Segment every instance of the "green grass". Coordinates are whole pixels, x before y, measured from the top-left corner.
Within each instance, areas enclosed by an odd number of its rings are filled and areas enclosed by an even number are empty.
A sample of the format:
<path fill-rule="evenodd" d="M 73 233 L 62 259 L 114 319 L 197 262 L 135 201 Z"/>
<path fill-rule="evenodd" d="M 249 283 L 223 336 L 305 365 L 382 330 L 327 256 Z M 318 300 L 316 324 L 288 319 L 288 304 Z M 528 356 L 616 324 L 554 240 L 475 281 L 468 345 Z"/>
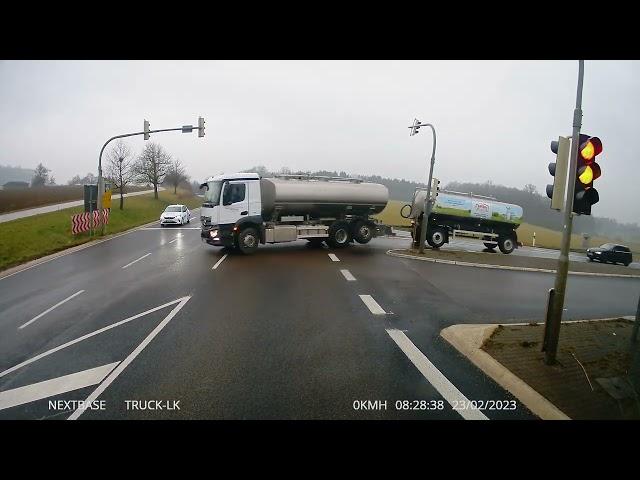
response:
<path fill-rule="evenodd" d="M 29 217 L 0 224 L 0 271 L 40 257 L 91 241 L 88 232 L 73 236 L 71 232 L 71 215 L 85 211 L 82 206 Z M 177 196 L 171 191 L 160 191 L 158 200 L 153 198 L 153 194 L 148 194 L 125 198 L 123 211 L 119 210 L 119 201 L 113 202 L 106 234 L 114 234 L 158 219 L 161 213 L 167 205 L 177 203 L 185 204 L 191 209 L 199 207 L 202 200 L 189 192 L 178 190 Z"/>

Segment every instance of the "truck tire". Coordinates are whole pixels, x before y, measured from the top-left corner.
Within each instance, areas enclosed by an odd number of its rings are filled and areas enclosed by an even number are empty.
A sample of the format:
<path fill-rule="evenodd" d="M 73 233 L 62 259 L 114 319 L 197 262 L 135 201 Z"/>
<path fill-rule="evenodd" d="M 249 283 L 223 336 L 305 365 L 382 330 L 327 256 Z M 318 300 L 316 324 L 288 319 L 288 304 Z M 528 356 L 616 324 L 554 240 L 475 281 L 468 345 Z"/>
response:
<path fill-rule="evenodd" d="M 351 240 L 351 236 L 350 227 L 348 223 L 343 221 L 335 221 L 329 228 L 328 232 L 329 236 L 327 241 L 330 246 L 336 248 L 342 248 L 347 247 Z"/>
<path fill-rule="evenodd" d="M 375 230 L 375 226 L 369 222 L 363 221 L 356 221 L 353 227 L 353 236 L 354 240 L 361 244 L 365 244 L 369 242 L 373 238 Z"/>
<path fill-rule="evenodd" d="M 446 232 L 443 228 L 437 227 L 427 232 L 427 241 L 430 246 L 435 249 L 439 248 L 446 243 L 447 235 L 446 237 Z"/>
<path fill-rule="evenodd" d="M 513 238 L 511 237 L 499 237 L 498 240 L 498 246 L 501 252 L 505 254 L 510 254 L 515 248 L 515 242 Z"/>
<path fill-rule="evenodd" d="M 247 227 L 241 231 L 238 235 L 237 240 L 237 245 L 240 251 L 244 254 L 250 254 L 254 253 L 257 249 L 259 244 L 259 235 L 256 229 L 252 227 Z"/>

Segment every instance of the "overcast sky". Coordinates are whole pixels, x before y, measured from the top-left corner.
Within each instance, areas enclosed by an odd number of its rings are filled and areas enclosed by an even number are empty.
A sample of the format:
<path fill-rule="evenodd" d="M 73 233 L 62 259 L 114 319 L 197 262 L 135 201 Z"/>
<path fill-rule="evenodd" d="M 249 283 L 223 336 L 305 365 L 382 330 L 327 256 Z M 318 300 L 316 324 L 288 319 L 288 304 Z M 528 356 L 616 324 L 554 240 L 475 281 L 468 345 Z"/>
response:
<path fill-rule="evenodd" d="M 185 164 L 191 178 L 200 181 L 213 174 L 237 171 L 261 164 L 270 169 L 332 170 L 377 175 L 427 182 L 432 133 L 422 128 L 418 136 L 410 137 L 408 127 L 414 118 L 434 124 L 437 132 L 436 175 L 445 184 L 450 181 L 492 182 L 520 188 L 532 182 L 544 196 L 545 186 L 552 181 L 546 165 L 554 159 L 548 144 L 559 135 L 571 135 L 578 71 L 578 61 L 0 61 L 0 164 L 33 168 L 41 161 L 61 185 L 77 174 L 96 173 L 98 154 L 103 143 L 113 135 L 142 130 L 144 118 L 150 121 L 152 129 L 179 127 L 184 124 L 197 124 L 198 115 L 206 119 L 206 138 L 174 131 L 151 136 Z M 602 177 L 595 183 L 602 200 L 592 209 L 594 215 L 612 217 L 624 222 L 640 222 L 638 155 L 634 150 L 640 128 L 640 61 L 585 61 L 582 132 L 599 136 L 605 148 L 601 156 Z M 140 135 L 126 142 L 138 154 L 145 143 Z"/>

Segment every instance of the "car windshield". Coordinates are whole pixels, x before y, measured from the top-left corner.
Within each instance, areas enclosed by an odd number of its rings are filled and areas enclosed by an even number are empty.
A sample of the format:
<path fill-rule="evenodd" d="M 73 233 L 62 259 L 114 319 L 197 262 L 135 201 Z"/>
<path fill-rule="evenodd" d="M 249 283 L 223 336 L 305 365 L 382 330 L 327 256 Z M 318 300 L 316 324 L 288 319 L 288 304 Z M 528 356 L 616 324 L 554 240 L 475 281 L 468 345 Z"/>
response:
<path fill-rule="evenodd" d="M 165 209 L 165 212 L 179 212 L 181 211 L 181 207 L 179 206 L 170 206 Z"/>
<path fill-rule="evenodd" d="M 602 245 L 598 248 L 608 249 L 610 249 L 614 246 L 613 245 L 609 243 L 606 243 Z"/>
<path fill-rule="evenodd" d="M 222 181 L 212 181 L 207 183 L 208 188 L 205 191 L 204 198 L 205 202 L 211 203 L 213 207 L 219 205 L 221 189 L 222 187 Z"/>

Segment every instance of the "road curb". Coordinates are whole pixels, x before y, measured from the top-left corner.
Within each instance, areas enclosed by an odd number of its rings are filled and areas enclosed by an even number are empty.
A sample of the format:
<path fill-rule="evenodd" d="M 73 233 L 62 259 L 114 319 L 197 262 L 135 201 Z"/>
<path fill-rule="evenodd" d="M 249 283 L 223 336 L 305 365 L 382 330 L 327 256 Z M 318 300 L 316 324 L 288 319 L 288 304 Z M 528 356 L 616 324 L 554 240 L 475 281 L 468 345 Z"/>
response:
<path fill-rule="evenodd" d="M 23 264 L 15 266 L 1 272 L 0 273 L 0 281 L 6 278 L 39 265 L 76 252 L 131 233 L 158 223 L 158 219 L 145 224 L 137 226 L 122 232 L 97 240 L 91 240 L 82 244 L 71 247 L 49 255 L 35 259 Z M 192 211 L 198 210 L 200 206 Z"/>
<path fill-rule="evenodd" d="M 458 261 L 421 257 L 416 257 L 418 256 L 398 252 L 393 249 L 389 249 L 386 253 L 391 256 L 392 256 L 436 263 L 450 264 L 459 266 L 463 266 L 518 271 L 523 271 L 549 273 L 556 273 L 556 270 L 525 267 L 506 266 L 504 265 L 486 264 Z M 640 275 L 632 275 L 605 273 L 589 272 L 581 272 L 569 271 L 568 274 L 575 275 L 624 278 L 640 278 Z"/>
<path fill-rule="evenodd" d="M 568 416 L 490 355 L 480 348 L 499 326 L 499 324 L 482 324 L 476 325 L 460 324 L 444 328 L 439 335 L 449 343 L 494 381 L 513 395 L 532 412 L 544 420 L 571 420 Z"/>

